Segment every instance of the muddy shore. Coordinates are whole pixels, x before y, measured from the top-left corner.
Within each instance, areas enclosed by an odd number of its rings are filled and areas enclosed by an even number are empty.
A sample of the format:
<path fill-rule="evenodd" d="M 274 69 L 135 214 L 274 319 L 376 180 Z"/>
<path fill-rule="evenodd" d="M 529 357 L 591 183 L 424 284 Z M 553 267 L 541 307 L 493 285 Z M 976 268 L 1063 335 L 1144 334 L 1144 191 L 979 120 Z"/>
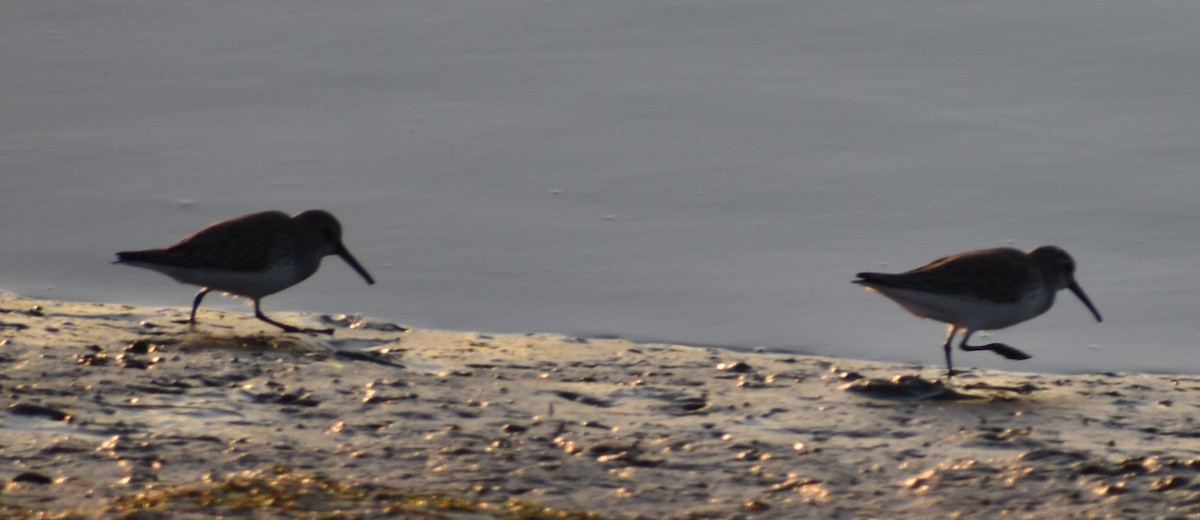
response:
<path fill-rule="evenodd" d="M 520 500 L 568 518 L 968 518 L 1007 515 L 1019 518 L 1196 517 L 1200 511 L 1200 376 L 1132 374 L 1051 375 L 971 370 L 943 386 L 940 367 L 577 338 L 549 334 L 503 335 L 412 329 L 369 318 L 272 313 L 277 320 L 336 329 L 333 335 L 281 334 L 246 313 L 202 311 L 200 326 L 177 325 L 187 310 L 36 300 L 3 293 L 0 297 L 0 481 L 0 514 L 19 517 L 204 517 L 220 504 L 156 500 L 179 490 L 202 491 L 249 478 L 315 479 L 360 489 L 449 497 L 488 505 Z M 300 516 L 329 507 L 329 501 L 276 501 L 243 511 L 255 516 Z M 377 500 L 338 505 L 346 516 L 386 517 Z M 486 509 L 428 512 L 427 518 L 487 518 L 501 514 Z"/>

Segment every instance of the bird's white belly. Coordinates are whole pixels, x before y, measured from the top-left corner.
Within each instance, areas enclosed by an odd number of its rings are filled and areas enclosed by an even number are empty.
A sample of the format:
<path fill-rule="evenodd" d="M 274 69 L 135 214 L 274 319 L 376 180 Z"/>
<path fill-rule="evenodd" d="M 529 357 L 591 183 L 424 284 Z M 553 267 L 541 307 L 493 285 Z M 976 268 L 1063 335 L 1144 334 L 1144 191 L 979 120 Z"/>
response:
<path fill-rule="evenodd" d="M 874 288 L 879 292 L 896 302 L 915 315 L 973 330 L 993 330 L 1005 328 L 1033 318 L 1045 312 L 1053 303 L 1054 293 L 1047 291 L 1035 291 L 1014 302 L 995 302 L 961 294 L 941 294 L 893 288 Z"/>
<path fill-rule="evenodd" d="M 261 271 L 245 272 L 198 268 L 185 268 L 148 264 L 140 264 L 140 266 L 161 272 L 182 283 L 205 287 L 214 290 L 252 298 L 261 298 L 283 290 L 307 278 L 309 274 L 302 273 L 294 264 L 287 262 L 276 263 Z"/>

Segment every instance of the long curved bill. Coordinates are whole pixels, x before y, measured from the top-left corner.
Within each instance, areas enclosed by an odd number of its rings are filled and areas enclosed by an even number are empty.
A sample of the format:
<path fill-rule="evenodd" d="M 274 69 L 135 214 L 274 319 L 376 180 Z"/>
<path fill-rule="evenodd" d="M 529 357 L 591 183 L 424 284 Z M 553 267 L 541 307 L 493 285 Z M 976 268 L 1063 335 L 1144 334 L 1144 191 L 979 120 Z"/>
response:
<path fill-rule="evenodd" d="M 339 244 L 334 253 L 340 257 L 364 278 L 367 283 L 372 285 L 375 283 L 373 278 L 351 254 L 345 247 L 344 245 Z"/>
<path fill-rule="evenodd" d="M 1098 322 L 1102 322 L 1102 317 L 1078 283 L 1073 280 L 1066 286 L 1074 295 L 1080 299 L 1083 303 L 1092 313 Z"/>

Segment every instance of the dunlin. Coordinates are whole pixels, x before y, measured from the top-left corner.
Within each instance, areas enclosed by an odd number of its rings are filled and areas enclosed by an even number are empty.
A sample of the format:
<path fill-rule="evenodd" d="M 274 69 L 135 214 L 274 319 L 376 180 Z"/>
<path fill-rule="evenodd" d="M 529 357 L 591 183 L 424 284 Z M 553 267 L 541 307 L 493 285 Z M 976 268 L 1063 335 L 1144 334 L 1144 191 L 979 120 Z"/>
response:
<path fill-rule="evenodd" d="M 206 294 L 213 290 L 249 298 L 254 302 L 255 317 L 289 332 L 332 333 L 332 329 L 303 329 L 275 321 L 265 316 L 260 309 L 261 299 L 299 283 L 314 274 L 325 256 L 338 255 L 365 279 L 368 284 L 374 284 L 374 280 L 344 246 L 341 239 L 341 226 L 334 216 L 324 210 L 309 210 L 290 216 L 280 211 L 268 211 L 241 216 L 215 223 L 167 248 L 117 253 L 119 263 L 150 269 L 167 275 L 179 282 L 203 287 L 195 298 L 188 323 L 195 324 L 197 310 Z"/>
<path fill-rule="evenodd" d="M 1030 358 L 1028 354 L 1002 343 L 973 346 L 966 343 L 976 331 L 1002 329 L 1039 316 L 1051 308 L 1058 290 L 1069 289 L 1085 304 L 1098 321 L 1103 321 L 1100 314 L 1074 278 L 1075 262 L 1063 249 L 1055 246 L 1041 246 L 1027 253 L 1011 248 L 1002 248 L 970 251 L 942 258 L 905 273 L 893 274 L 863 272 L 854 282 L 891 299 L 916 316 L 948 323 L 949 329 L 944 347 L 948 378 L 954 374 L 951 358 L 951 346 L 956 333 L 964 333 L 959 348 L 965 351 L 991 351 L 1009 359 L 1020 360 Z"/>

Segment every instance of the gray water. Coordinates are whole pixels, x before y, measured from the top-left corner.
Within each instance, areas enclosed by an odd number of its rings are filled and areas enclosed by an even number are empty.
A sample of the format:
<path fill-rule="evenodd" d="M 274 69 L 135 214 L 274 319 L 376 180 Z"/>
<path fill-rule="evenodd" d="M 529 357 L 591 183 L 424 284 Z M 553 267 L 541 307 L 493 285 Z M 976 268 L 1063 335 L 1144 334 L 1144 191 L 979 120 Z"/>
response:
<path fill-rule="evenodd" d="M 114 251 L 167 245 L 214 220 L 259 210 L 326 208 L 343 220 L 347 245 L 380 281 L 370 288 L 337 258 L 303 284 L 265 300 L 264 309 L 362 313 L 414 326 L 498 332 L 541 331 L 940 364 L 943 325 L 914 318 L 892 303 L 849 283 L 858 270 L 905 270 L 946 254 L 980 247 L 1061 245 L 1079 262 L 1078 279 L 1106 318 L 1100 325 L 1066 292 L 1047 315 L 991 336 L 1036 356 L 1020 363 L 982 353 L 957 355 L 958 365 L 1052 372 L 1117 371 L 1200 372 L 1200 284 L 1193 272 L 1200 254 L 1200 88 L 1200 5 L 1193 2 L 889 2 L 428 0 L 333 2 L 267 0 L 243 3 L 133 0 L 129 1 L 7 2 L 0 10 L 0 214 L 4 226 L 0 287 L 34 297 L 188 306 L 195 291 L 149 271 L 111 265 Z M 245 309 L 244 303 L 210 296 L 216 308 Z"/>

